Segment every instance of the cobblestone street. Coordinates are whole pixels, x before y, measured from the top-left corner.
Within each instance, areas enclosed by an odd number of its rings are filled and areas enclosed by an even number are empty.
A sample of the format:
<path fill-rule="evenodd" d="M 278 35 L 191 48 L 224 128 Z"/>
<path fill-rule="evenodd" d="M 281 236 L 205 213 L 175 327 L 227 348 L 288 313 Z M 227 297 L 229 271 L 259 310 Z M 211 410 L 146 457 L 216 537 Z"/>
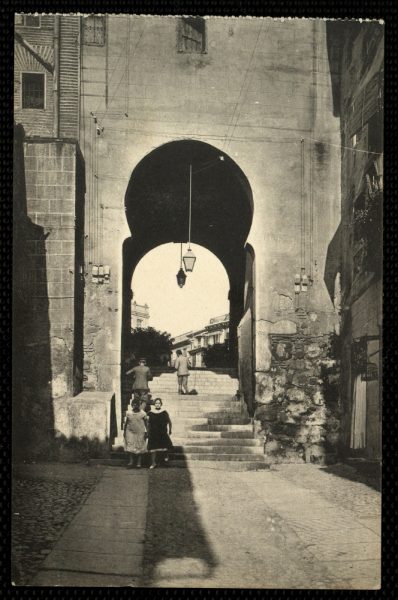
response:
<path fill-rule="evenodd" d="M 75 471 L 68 478 L 61 473 L 59 479 L 74 486 L 75 494 L 63 492 L 63 499 L 49 501 L 52 494 L 59 494 L 59 485 L 47 490 L 47 516 L 41 523 L 43 543 L 49 532 L 54 538 L 37 546 L 27 541 L 24 558 L 29 557 L 29 574 L 37 573 L 28 583 L 41 586 L 185 587 L 374 589 L 378 587 L 380 574 L 380 493 L 355 478 L 353 469 L 341 466 L 322 468 L 311 465 L 280 465 L 269 471 L 241 472 L 212 468 L 209 464 L 191 469 L 178 468 L 127 471 L 121 467 L 89 468 L 74 466 L 56 466 L 59 471 Z M 57 530 L 61 506 L 71 506 Z M 91 493 L 86 495 L 102 472 L 102 477 Z M 35 512 L 36 498 L 30 509 L 30 515 Z M 53 529 L 47 533 L 45 522 Z"/>
<path fill-rule="evenodd" d="M 26 585 L 39 568 L 41 563 L 49 553 L 65 527 L 73 518 L 91 491 L 103 471 L 102 467 L 90 468 L 80 465 L 46 464 L 21 464 L 14 467 L 13 472 L 12 548 L 12 575 L 14 583 L 18 585 Z"/>

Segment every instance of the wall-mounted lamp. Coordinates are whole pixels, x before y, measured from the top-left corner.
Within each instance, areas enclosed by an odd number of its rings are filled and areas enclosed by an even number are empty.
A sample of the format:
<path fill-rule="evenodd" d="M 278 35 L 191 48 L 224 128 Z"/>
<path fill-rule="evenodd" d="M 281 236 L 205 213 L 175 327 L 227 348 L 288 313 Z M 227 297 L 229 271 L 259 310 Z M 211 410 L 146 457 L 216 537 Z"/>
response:
<path fill-rule="evenodd" d="M 94 265 L 92 268 L 92 283 L 101 284 L 110 282 L 110 267 L 107 265 Z"/>
<path fill-rule="evenodd" d="M 305 294 L 308 290 L 309 281 L 308 277 L 305 272 L 305 268 L 301 268 L 301 274 L 296 273 L 294 280 L 294 290 L 295 294 L 299 294 L 301 292 L 305 292 Z"/>
<path fill-rule="evenodd" d="M 98 275 L 99 267 L 95 265 L 95 266 L 92 267 L 92 282 L 94 283 L 98 283 Z"/>
<path fill-rule="evenodd" d="M 301 291 L 303 292 L 307 292 L 308 290 L 308 278 L 306 274 L 305 275 L 305 270 L 306 269 L 302 268 L 301 279 Z"/>
<path fill-rule="evenodd" d="M 300 292 L 301 288 L 301 279 L 299 274 L 297 274 L 295 275 L 294 284 L 294 290 L 295 294 L 298 294 Z"/>

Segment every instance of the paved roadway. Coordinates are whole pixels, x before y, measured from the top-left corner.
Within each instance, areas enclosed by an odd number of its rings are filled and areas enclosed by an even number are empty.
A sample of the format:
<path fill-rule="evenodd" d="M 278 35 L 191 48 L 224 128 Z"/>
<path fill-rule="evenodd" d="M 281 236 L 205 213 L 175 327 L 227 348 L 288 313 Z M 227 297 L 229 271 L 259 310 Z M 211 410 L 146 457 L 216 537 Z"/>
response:
<path fill-rule="evenodd" d="M 43 586 L 97 586 L 239 588 L 378 589 L 380 581 L 380 493 L 368 486 L 333 473 L 333 468 L 324 469 L 311 465 L 279 465 L 269 471 L 247 472 L 224 471 L 207 465 L 193 469 L 126 470 L 120 467 L 105 467 L 103 476 L 43 563 L 32 584 Z"/>

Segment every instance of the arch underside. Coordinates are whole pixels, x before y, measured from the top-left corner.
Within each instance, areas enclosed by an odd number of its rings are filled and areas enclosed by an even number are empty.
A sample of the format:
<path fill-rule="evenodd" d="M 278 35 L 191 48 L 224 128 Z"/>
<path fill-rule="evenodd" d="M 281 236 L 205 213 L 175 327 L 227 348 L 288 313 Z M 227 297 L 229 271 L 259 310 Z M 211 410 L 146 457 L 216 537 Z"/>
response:
<path fill-rule="evenodd" d="M 246 177 L 235 162 L 215 147 L 198 141 L 185 140 L 168 143 L 156 149 L 142 159 L 133 172 L 125 195 L 125 212 L 132 236 L 124 241 L 123 249 L 123 334 L 130 333 L 131 282 L 133 273 L 140 260 L 150 251 L 161 244 L 188 242 L 189 202 L 189 167 L 192 163 L 192 218 L 191 241 L 208 249 L 220 260 L 227 272 L 230 288 L 230 336 L 232 352 L 237 358 L 237 326 L 242 315 L 245 272 L 245 243 L 251 227 L 253 213 L 251 189 Z"/>

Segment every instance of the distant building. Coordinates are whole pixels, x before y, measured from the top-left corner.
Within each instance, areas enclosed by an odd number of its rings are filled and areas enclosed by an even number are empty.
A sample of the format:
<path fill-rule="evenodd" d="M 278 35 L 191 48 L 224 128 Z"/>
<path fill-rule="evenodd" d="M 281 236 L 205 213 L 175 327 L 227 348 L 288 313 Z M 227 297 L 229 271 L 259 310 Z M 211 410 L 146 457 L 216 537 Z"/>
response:
<path fill-rule="evenodd" d="M 215 344 L 221 344 L 228 340 L 229 334 L 229 313 L 210 319 L 209 323 L 202 328 L 192 331 L 187 332 L 173 338 L 172 355 L 171 363 L 173 364 L 176 358 L 176 353 L 178 349 L 190 355 L 192 367 L 204 367 L 203 356 L 206 348 Z"/>
<path fill-rule="evenodd" d="M 138 304 L 134 301 L 131 306 L 131 329 L 140 328 L 144 328 L 148 327 L 150 315 L 149 314 L 149 308 L 147 304 L 143 305 Z"/>

